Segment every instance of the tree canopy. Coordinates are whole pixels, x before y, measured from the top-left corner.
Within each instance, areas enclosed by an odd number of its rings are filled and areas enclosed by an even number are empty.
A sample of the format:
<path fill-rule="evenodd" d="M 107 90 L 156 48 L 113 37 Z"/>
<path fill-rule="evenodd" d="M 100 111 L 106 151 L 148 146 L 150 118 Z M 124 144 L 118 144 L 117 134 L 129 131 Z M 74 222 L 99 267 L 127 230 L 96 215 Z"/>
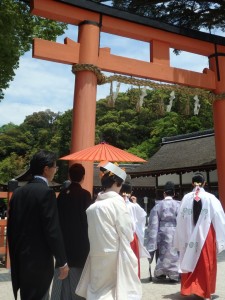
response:
<path fill-rule="evenodd" d="M 37 37 L 49 40 L 55 40 L 57 36 L 62 35 L 67 25 L 46 19 L 31 15 L 30 10 L 29 3 L 17 0 L 1 0 L 0 3 L 0 75 L 0 102 L 4 95 L 4 89 L 8 88 L 10 83 L 15 75 L 15 71 L 19 66 L 19 59 L 23 54 L 31 49 L 32 41 L 34 37 Z"/>
<path fill-rule="evenodd" d="M 177 26 L 181 26 L 198 30 L 204 29 L 210 32 L 214 29 L 220 28 L 223 32 L 225 29 L 225 21 L 224 17 L 225 13 L 225 1 L 220 0 L 210 1 L 205 1 L 201 0 L 197 1 L 188 1 L 184 0 L 178 1 L 174 0 L 170 1 L 150 0 L 112 0 L 112 6 L 122 10 L 137 14 L 154 19 Z M 94 0 L 94 2 L 103 3 L 108 2 L 105 0 Z"/>
<path fill-rule="evenodd" d="M 148 159 L 159 149 L 162 138 L 175 135 L 199 131 L 213 128 L 212 106 L 212 102 L 209 98 L 202 95 L 197 98 L 192 95 L 185 94 L 183 90 L 178 91 L 173 94 L 169 91 L 164 89 L 158 90 L 147 90 L 147 94 L 140 105 L 141 88 L 132 88 L 124 93 L 119 93 L 113 106 L 111 105 L 110 96 L 104 99 L 97 101 L 96 122 L 96 144 L 102 141 L 104 141 L 112 145 L 128 151 L 145 159 Z M 54 151 L 61 157 L 70 153 L 72 117 L 72 109 L 62 113 L 55 113 L 47 109 L 46 111 L 36 112 L 26 117 L 24 121 L 21 125 L 16 125 L 11 123 L 3 125 L 0 129 L 0 183 L 4 183 L 23 172 L 27 168 L 31 156 L 37 151 L 41 149 L 45 149 Z M 64 161 L 59 161 L 60 167 L 55 179 L 60 183 L 67 179 L 67 174 L 68 162 Z M 198 103 L 198 110 L 195 109 Z"/>

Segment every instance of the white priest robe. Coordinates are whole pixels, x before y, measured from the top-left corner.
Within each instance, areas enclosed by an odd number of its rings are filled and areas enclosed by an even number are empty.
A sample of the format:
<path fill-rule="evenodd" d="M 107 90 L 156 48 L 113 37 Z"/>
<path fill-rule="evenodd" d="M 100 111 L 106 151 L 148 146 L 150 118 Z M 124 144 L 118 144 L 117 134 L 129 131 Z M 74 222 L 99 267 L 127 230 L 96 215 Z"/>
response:
<path fill-rule="evenodd" d="M 215 231 L 216 237 L 216 242 L 217 254 L 225 249 L 225 216 L 224 211 L 220 202 L 214 195 L 205 191 L 204 188 L 200 188 L 200 191 L 198 195 L 202 201 L 202 209 L 197 223 L 194 227 L 193 220 L 193 203 L 195 195 L 195 188 L 193 191 L 187 194 L 183 197 L 177 218 L 177 225 L 175 234 L 174 239 L 174 245 L 180 252 L 180 272 L 183 273 L 193 272 L 196 266 L 209 231 L 210 225 L 212 224 Z"/>
<path fill-rule="evenodd" d="M 138 268 L 137 259 L 130 246 L 130 243 L 133 239 L 132 221 L 123 198 L 115 192 L 111 191 L 104 193 L 99 193 L 95 203 L 90 206 L 87 210 L 88 228 L 88 232 L 90 244 L 90 252 L 88 257 L 79 283 L 76 290 L 77 294 L 89 300 L 140 300 L 142 297 L 142 290 L 141 283 L 138 277 Z"/>

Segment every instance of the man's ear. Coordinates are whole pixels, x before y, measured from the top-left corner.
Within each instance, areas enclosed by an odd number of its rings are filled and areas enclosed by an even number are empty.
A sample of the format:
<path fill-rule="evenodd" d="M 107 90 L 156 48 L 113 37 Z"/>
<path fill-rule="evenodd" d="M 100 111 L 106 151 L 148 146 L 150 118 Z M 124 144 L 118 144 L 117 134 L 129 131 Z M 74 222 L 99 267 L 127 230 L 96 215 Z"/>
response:
<path fill-rule="evenodd" d="M 47 173 L 45 172 L 48 172 L 49 167 L 47 166 L 45 166 L 43 170 L 42 176 L 43 175 Z"/>

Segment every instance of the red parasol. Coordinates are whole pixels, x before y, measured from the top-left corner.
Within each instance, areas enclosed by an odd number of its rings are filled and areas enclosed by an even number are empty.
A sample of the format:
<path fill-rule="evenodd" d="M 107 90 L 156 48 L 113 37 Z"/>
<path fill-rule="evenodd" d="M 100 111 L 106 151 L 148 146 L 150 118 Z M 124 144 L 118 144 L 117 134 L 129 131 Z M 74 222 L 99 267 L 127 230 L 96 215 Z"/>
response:
<path fill-rule="evenodd" d="M 68 155 L 60 158 L 61 160 L 88 161 L 108 161 L 127 162 L 145 162 L 147 161 L 143 159 L 130 153 L 110 145 L 106 143 L 103 142 L 99 144 L 82 150 Z"/>

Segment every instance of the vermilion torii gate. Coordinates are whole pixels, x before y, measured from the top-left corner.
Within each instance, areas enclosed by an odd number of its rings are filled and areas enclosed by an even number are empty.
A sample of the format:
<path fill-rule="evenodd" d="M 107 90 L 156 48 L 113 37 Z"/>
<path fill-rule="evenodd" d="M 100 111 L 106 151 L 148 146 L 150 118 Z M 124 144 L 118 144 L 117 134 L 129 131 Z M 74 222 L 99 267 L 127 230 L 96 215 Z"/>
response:
<path fill-rule="evenodd" d="M 187 29 L 183 29 L 151 20 L 106 6 L 83 0 L 32 0 L 31 12 L 36 15 L 78 26 L 78 42 L 66 38 L 64 44 L 38 39 L 34 39 L 33 57 L 51 61 L 74 65 L 78 64 L 93 65 L 105 71 L 169 83 L 174 83 L 190 87 L 206 89 L 220 96 L 214 102 L 213 106 L 218 178 L 220 199 L 225 209 L 225 140 L 224 136 L 225 120 L 225 38 Z M 91 70 L 83 70 L 76 73 L 74 99 L 71 153 L 94 145 L 95 137 L 95 124 L 97 77 Z M 110 53 L 110 48 L 100 48 L 100 31 L 149 43 L 149 62 L 114 55 Z M 204 69 L 202 73 L 170 67 L 170 48 L 177 49 L 209 57 L 209 69 Z M 93 164 L 85 162 L 87 173 L 85 187 L 92 191 L 93 181 Z"/>

